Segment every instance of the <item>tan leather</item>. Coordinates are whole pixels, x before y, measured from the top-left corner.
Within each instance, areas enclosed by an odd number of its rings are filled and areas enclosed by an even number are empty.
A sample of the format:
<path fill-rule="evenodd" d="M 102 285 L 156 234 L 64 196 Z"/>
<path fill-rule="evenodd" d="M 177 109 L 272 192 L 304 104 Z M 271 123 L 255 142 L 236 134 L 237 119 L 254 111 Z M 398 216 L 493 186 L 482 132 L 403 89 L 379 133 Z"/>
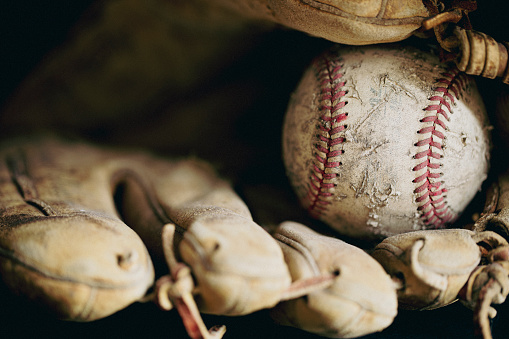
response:
<path fill-rule="evenodd" d="M 413 232 L 397 235 L 386 239 L 376 247 L 372 253 L 373 257 L 381 263 L 386 270 L 399 285 L 398 292 L 398 306 L 404 309 L 427 310 L 438 308 L 459 300 L 473 311 L 473 324 L 476 333 L 486 339 L 492 338 L 490 324 L 490 320 L 496 316 L 496 309 L 491 305 L 504 303 L 509 292 L 509 243 L 500 235 L 491 231 L 474 232 L 466 229 L 449 229 L 445 230 L 430 230 Z"/>
<path fill-rule="evenodd" d="M 154 273 L 152 263 L 145 246 L 135 232 L 119 220 L 112 198 L 111 183 L 107 178 L 88 171 L 88 166 L 103 157 L 92 153 L 85 147 L 76 145 L 66 150 L 53 142 L 37 142 L 33 144 L 20 144 L 4 145 L 1 150 L 0 180 L 0 269 L 3 279 L 10 288 L 40 302 L 50 308 L 61 318 L 84 321 L 97 319 L 111 314 L 141 298 L 153 283 Z"/>
<path fill-rule="evenodd" d="M 40 138 L 32 140 L 12 142 L 1 149 L 1 158 L 6 160 L 0 166 L 1 183 L 0 188 L 0 270 L 8 286 L 16 292 L 40 301 L 62 318 L 76 320 L 92 320 L 106 316 L 142 298 L 154 281 L 154 271 L 146 246 L 155 260 L 163 261 L 161 231 L 165 224 L 176 224 L 175 256 L 191 268 L 198 288 L 197 302 L 203 312 L 233 315 L 244 314 L 275 305 L 291 282 L 281 249 L 269 234 L 253 222 L 249 210 L 225 181 L 220 180 L 207 164 L 191 159 L 173 162 L 140 153 L 95 148 L 85 143 Z"/>
<path fill-rule="evenodd" d="M 35 137 L 10 141 L 0 148 L 0 157 L 5 160 L 0 166 L 0 272 L 7 285 L 15 292 L 38 301 L 58 316 L 70 320 L 89 321 L 109 315 L 136 301 L 154 299 L 166 310 L 176 307 L 180 312 L 182 301 L 196 313 L 191 318 L 183 313 L 184 322 L 193 321 L 204 327 L 198 312 L 226 315 L 241 315 L 272 307 L 274 316 L 279 322 L 312 332 L 334 337 L 352 337 L 379 331 L 388 326 L 396 315 L 397 302 L 394 285 L 381 266 L 365 252 L 334 238 L 321 235 L 300 224 L 285 221 L 276 231 L 273 237 L 254 222 L 247 207 L 233 191 L 229 183 L 219 178 L 209 165 L 196 159 L 167 160 L 146 153 L 96 147 L 90 144 L 51 137 Z M 152 261 L 168 269 L 171 273 L 158 278 L 155 285 Z M 204 328 L 201 333 L 220 338 L 224 330 L 218 332 Z M 155 286 L 155 296 L 144 296 L 150 286 Z"/>
<path fill-rule="evenodd" d="M 407 38 L 420 28 L 422 21 L 429 16 L 428 11 L 421 0 L 402 1 L 398 0 L 383 1 L 379 0 L 365 0 L 361 1 L 349 0 L 344 1 L 334 0 L 321 1 L 311 0 L 249 0 L 245 1 L 221 0 L 217 3 L 223 3 L 248 16 L 272 21 L 303 32 L 342 44 L 359 45 L 400 41 Z"/>
<path fill-rule="evenodd" d="M 460 229 L 451 229 L 449 230 L 432 230 L 411 232 L 389 237 L 375 247 L 372 256 L 379 261 L 390 275 L 401 282 L 401 287 L 398 291 L 398 297 L 399 307 L 407 309 L 432 309 L 446 305 L 456 300 L 459 292 L 465 284 L 473 271 L 480 263 L 481 255 L 478 245 L 474 239 L 475 233 L 471 231 Z"/>
<path fill-rule="evenodd" d="M 294 284 L 300 281 L 329 274 L 337 275 L 330 286 L 307 294 L 303 297 L 280 303 L 272 312 L 273 318 L 279 323 L 300 328 L 323 336 L 335 338 L 347 338 L 356 337 L 379 331 L 390 325 L 397 313 L 397 302 L 394 284 L 382 267 L 365 252 L 338 239 L 321 235 L 302 225 L 294 222 L 284 222 L 276 231 L 274 236 L 283 250 Z"/>

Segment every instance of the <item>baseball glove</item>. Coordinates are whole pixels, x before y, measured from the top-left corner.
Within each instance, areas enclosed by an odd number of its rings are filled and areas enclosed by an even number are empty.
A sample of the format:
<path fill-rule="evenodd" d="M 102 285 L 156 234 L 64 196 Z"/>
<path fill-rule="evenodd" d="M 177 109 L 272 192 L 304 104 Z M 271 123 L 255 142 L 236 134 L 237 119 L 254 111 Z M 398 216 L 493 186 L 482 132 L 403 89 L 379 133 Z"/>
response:
<path fill-rule="evenodd" d="M 218 178 L 209 165 L 195 159 L 170 161 L 146 154 L 97 148 L 82 142 L 67 142 L 60 139 L 36 137 L 2 144 L 0 156 L 7 161 L 0 164 L 0 273 L 7 286 L 15 292 L 38 302 L 58 317 L 76 321 L 91 321 L 110 315 L 137 301 L 153 300 L 164 310 L 177 309 L 191 338 L 221 338 L 225 330 L 222 326 L 207 331 L 199 312 L 232 316 L 243 315 L 279 304 L 274 317 L 285 324 L 334 337 L 352 337 L 379 331 L 391 324 L 397 309 L 396 293 L 392 282 L 382 267 L 366 253 L 339 240 L 320 235 L 299 224 L 287 223 L 278 228 L 274 238 L 252 220 L 249 210 L 226 182 Z"/>

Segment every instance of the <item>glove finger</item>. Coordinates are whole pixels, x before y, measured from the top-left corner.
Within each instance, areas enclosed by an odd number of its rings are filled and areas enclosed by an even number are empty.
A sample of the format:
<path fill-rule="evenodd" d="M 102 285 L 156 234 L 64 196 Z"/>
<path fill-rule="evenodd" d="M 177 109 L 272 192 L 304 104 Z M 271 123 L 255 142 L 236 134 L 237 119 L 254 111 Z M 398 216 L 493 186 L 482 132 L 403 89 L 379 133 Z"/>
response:
<path fill-rule="evenodd" d="M 91 168 L 107 159 L 106 155 L 80 144 L 64 145 L 54 140 L 37 139 L 30 141 L 18 141 L 3 145 L 0 152 L 0 270 L 5 283 L 14 291 L 39 301 L 60 317 L 71 320 L 87 321 L 105 317 L 140 299 L 152 284 L 154 276 L 151 260 L 140 238 L 118 218 L 110 192 L 109 178 L 99 171 Z"/>
<path fill-rule="evenodd" d="M 262 228 L 253 221 L 249 209 L 232 189 L 229 183 L 219 178 L 209 165 L 196 159 L 187 159 L 173 162 L 148 155 L 130 155 L 115 162 L 116 171 L 110 173 L 118 193 L 116 197 L 117 206 L 123 219 L 139 234 L 154 257 L 164 258 L 161 235 L 164 224 L 175 224 L 174 257 L 189 266 L 196 281 L 197 289 L 196 301 L 201 312 L 226 315 L 242 315 L 273 306 L 279 302 L 282 293 L 292 282 L 280 248 L 275 240 Z"/>
<path fill-rule="evenodd" d="M 397 313 L 397 300 L 395 286 L 380 264 L 363 251 L 338 239 L 321 235 L 300 224 L 293 222 L 286 222 L 281 224 L 274 236 L 280 243 L 291 273 L 294 283 L 333 273 L 337 276 L 331 285 L 326 288 L 321 288 L 302 297 L 280 303 L 272 311 L 273 318 L 281 324 L 297 327 L 311 332 L 330 337 L 356 337 L 379 331 L 390 325 Z"/>

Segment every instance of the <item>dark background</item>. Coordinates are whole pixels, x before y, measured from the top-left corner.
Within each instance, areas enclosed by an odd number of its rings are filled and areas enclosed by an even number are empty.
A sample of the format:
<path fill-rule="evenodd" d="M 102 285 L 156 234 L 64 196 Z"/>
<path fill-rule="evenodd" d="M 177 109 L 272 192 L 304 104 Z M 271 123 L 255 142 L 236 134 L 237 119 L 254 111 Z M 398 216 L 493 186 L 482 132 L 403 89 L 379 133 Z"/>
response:
<path fill-rule="evenodd" d="M 90 323 L 75 323 L 56 320 L 33 305 L 11 294 L 0 285 L 0 338 L 112 338 L 116 337 L 133 338 L 143 337 L 160 338 L 186 338 L 179 318 L 175 311 L 165 312 L 158 310 L 154 304 L 136 304 L 110 317 Z M 76 0 L 71 2 L 65 1 L 13 1 L 2 4 L 0 11 L 0 47 L 1 55 L 0 66 L 0 102 L 4 101 L 22 79 L 32 70 L 48 51 L 65 41 L 68 30 L 90 4 L 91 0 Z M 472 338 L 472 312 L 457 303 L 434 311 L 410 312 L 401 311 L 392 326 L 380 333 L 371 335 L 365 338 Z M 289 93 L 301 74 L 291 69 L 288 62 L 295 50 L 304 43 L 319 49 L 326 47 L 328 43 L 305 36 L 299 33 L 283 31 L 275 34 L 273 38 L 263 40 L 259 49 L 252 52 L 247 58 L 257 58 L 262 64 L 266 63 L 272 72 L 264 72 L 262 82 L 269 84 L 274 83 L 282 73 L 289 75 L 289 84 L 279 88 L 280 94 L 267 90 L 265 101 L 280 105 L 284 111 L 285 102 L 274 100 L 276 95 Z M 247 338 L 251 337 L 272 338 L 319 338 L 298 330 L 275 325 L 265 312 L 263 311 L 247 316 L 231 318 L 204 316 L 208 327 L 218 324 L 226 324 L 228 329 L 225 338 Z M 471 16 L 475 29 L 483 31 L 500 40 L 509 40 L 505 9 L 500 7 L 503 1 L 482 1 L 482 10 Z M 509 338 L 509 305 L 496 306 L 500 314 L 493 321 L 494 338 Z M 486 99 L 486 104 L 491 113 L 498 87 L 489 81 L 479 80 Z M 302 67 L 312 55 L 310 51 L 294 61 L 297 68 Z M 268 139 L 277 138 L 279 134 L 279 127 L 264 130 Z M 494 169 L 505 166 L 504 157 L 494 157 Z M 261 123 L 254 117 L 246 120 L 248 126 L 255 126 Z M 260 52 L 270 50 L 276 46 L 282 47 L 279 52 L 272 54 Z M 241 60 L 237 67 L 245 69 L 246 61 Z M 505 149 L 496 149 L 496 154 L 505 154 Z M 251 179 L 252 173 L 247 173 L 246 177 Z M 250 71 L 256 74 L 257 68 Z"/>

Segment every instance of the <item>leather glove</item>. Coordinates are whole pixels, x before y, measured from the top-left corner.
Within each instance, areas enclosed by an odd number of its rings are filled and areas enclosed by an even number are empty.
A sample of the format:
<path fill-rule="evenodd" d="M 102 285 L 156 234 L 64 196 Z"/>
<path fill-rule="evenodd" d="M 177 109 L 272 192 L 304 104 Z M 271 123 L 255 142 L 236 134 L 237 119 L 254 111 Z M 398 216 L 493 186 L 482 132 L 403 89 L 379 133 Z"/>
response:
<path fill-rule="evenodd" d="M 176 259 L 191 267 L 200 290 L 197 302 L 202 311 L 216 314 L 239 315 L 275 305 L 284 289 L 291 284 L 290 276 L 280 248 L 269 234 L 253 222 L 248 209 L 225 182 L 217 178 L 209 166 L 197 160 L 165 161 L 152 156 L 100 149 L 78 142 L 63 142 L 56 139 L 34 139 L 7 143 L 1 149 L 0 222 L 0 269 L 3 279 L 12 290 L 42 303 L 62 318 L 82 321 L 93 320 L 109 315 L 142 298 L 155 281 L 151 255 L 155 261 L 164 258 L 162 236 L 163 225 L 173 225 L 176 235 L 171 245 Z"/>
<path fill-rule="evenodd" d="M 280 324 L 296 327 L 331 338 L 347 338 L 358 337 L 382 330 L 391 324 L 397 313 L 397 301 L 395 285 L 379 263 L 362 250 L 336 238 L 322 235 L 300 224 L 293 222 L 283 222 L 277 229 L 274 235 L 282 249 L 294 282 L 294 294 L 290 300 L 281 302 L 271 312 L 273 318 Z M 319 288 L 310 284 L 298 284 L 310 280 L 331 277 L 324 280 L 325 286 Z M 298 290 L 305 290 L 307 286 L 309 290 L 304 295 L 297 298 Z"/>
<path fill-rule="evenodd" d="M 168 160 L 144 153 L 101 148 L 77 141 L 72 142 L 52 137 L 38 137 L 30 139 L 13 140 L 0 146 L 2 161 L 0 167 L 0 274 L 10 289 L 40 303 L 61 318 L 78 321 L 90 321 L 110 315 L 137 301 L 153 300 L 164 310 L 177 309 L 191 338 L 221 338 L 225 330 L 222 326 L 207 331 L 199 312 L 223 315 L 242 315 L 272 307 L 277 322 L 332 337 L 351 337 L 382 330 L 391 323 L 396 314 L 396 293 L 392 281 L 379 264 L 366 253 L 337 239 L 321 235 L 300 224 L 289 222 L 283 223 L 272 236 L 252 220 L 249 210 L 227 182 L 219 178 L 209 165 L 196 159 Z"/>

